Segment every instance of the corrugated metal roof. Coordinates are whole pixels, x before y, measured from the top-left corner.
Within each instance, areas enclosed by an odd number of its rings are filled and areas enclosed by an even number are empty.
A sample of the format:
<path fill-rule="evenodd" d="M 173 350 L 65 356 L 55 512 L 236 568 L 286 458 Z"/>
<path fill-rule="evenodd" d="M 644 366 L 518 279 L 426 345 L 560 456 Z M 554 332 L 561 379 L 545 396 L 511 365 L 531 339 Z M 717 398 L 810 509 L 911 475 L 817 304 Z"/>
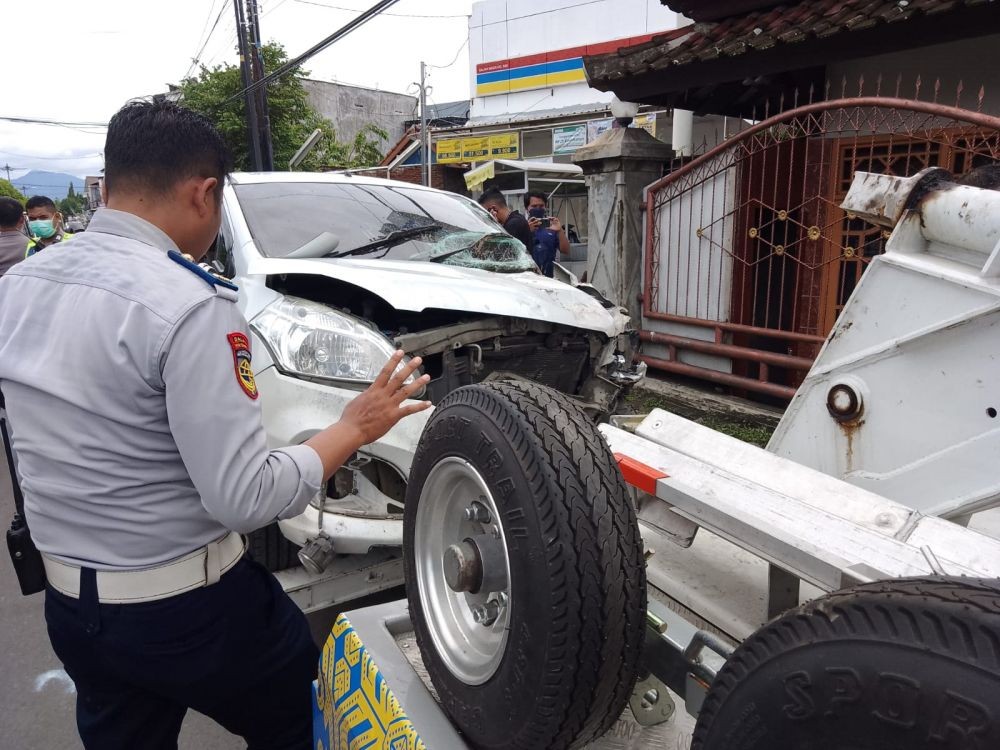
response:
<path fill-rule="evenodd" d="M 467 128 L 524 123 L 569 117 L 577 115 L 593 114 L 608 111 L 610 105 L 606 103 L 593 104 L 543 110 L 535 110 L 510 114 L 506 114 L 489 117 L 471 118 L 465 126 Z"/>

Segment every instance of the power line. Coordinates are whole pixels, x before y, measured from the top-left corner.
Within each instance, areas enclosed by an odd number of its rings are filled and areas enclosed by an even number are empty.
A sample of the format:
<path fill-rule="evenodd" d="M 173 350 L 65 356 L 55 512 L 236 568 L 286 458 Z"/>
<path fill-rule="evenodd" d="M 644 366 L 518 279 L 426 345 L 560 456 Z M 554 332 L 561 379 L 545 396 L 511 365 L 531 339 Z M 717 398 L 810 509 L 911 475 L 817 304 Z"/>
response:
<path fill-rule="evenodd" d="M 468 45 L 469 41 L 469 36 L 467 36 L 465 40 L 456 53 L 452 61 L 446 65 L 434 65 L 428 64 L 426 67 L 436 69 L 444 69 L 449 68 L 457 62 L 460 55 L 463 50 Z"/>
<path fill-rule="evenodd" d="M 27 154 L 3 150 L 0 150 L 0 153 L 10 156 L 14 156 L 24 159 L 34 159 L 60 161 L 75 160 L 85 160 L 101 156 L 103 155 L 99 152 L 75 156 L 47 156 Z"/>
<path fill-rule="evenodd" d="M 220 22 L 227 7 L 224 0 L 223 4 L 218 13 L 207 36 L 196 54 L 183 78 L 188 78 L 199 62 Z M 213 5 L 209 12 L 209 18 L 214 8 L 214 1 Z"/>
<path fill-rule="evenodd" d="M 220 103 L 219 108 L 243 97 L 250 93 L 295 70 L 304 62 L 363 25 L 389 7 L 395 4 L 399 0 L 382 0 L 330 35 L 303 53 L 289 61 L 271 73 L 256 81 L 244 90 L 237 93 Z"/>
<path fill-rule="evenodd" d="M 6 121 L 22 123 L 48 125 L 52 125 L 70 127 L 85 127 L 106 128 L 109 123 L 85 122 L 62 121 L 40 118 L 33 118 L 10 116 L 0 116 L 0 121 Z"/>
<path fill-rule="evenodd" d="M 466 19 L 470 16 L 466 14 L 452 14 L 444 15 L 422 14 L 384 13 L 385 16 L 404 18 L 443 19 L 456 19 L 461 18 Z M 316 6 L 340 11 L 356 13 L 362 13 L 360 9 L 346 7 L 318 2 L 314 0 L 294 0 L 296 3 Z"/>

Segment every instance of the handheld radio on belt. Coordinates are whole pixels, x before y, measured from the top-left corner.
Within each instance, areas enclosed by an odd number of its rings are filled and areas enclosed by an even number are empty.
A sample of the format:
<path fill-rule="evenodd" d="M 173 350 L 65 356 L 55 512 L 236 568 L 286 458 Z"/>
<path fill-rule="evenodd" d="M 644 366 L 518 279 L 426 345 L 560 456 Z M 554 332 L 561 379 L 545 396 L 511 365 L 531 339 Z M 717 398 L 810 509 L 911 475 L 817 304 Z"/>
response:
<path fill-rule="evenodd" d="M 3 443 L 6 460 L 9 468 L 15 505 L 15 514 L 10 528 L 7 532 L 7 544 L 23 596 L 30 595 L 45 590 L 46 576 L 41 555 L 31 539 L 24 510 L 24 502 L 17 474 L 8 425 L 7 413 L 2 392 L 0 392 L 0 437 Z"/>

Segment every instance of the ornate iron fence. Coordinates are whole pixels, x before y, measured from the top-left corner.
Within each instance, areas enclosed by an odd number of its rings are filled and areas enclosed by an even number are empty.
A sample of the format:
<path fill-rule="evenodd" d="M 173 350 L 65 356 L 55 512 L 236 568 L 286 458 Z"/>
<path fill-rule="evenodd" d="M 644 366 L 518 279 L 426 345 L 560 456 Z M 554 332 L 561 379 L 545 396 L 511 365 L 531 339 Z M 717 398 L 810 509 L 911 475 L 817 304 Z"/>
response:
<path fill-rule="evenodd" d="M 860 96 L 806 104 L 757 121 L 755 114 L 723 142 L 672 171 L 648 189 L 642 340 L 666 347 L 667 357 L 642 356 L 649 366 L 783 399 L 790 399 L 869 262 L 883 252 L 887 233 L 843 211 L 839 206 L 857 170 L 909 176 L 927 167 L 942 167 L 959 176 L 1000 159 L 1000 118 L 943 103 L 874 96 Z"/>

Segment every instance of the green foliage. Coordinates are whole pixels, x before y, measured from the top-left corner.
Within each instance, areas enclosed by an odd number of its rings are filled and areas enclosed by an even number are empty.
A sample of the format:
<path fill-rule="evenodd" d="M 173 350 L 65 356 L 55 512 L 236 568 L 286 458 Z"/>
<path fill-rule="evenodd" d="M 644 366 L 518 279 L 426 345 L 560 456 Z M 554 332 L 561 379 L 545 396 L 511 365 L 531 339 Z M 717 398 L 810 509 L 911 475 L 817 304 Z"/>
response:
<path fill-rule="evenodd" d="M 57 207 L 64 217 L 84 214 L 88 206 L 88 199 L 82 194 L 78 194 L 73 190 L 71 185 L 71 190 L 65 199 L 56 202 Z"/>
<path fill-rule="evenodd" d="M 76 194 L 74 186 L 71 181 L 68 188 L 67 199 L 75 198 L 77 194 Z"/>
<path fill-rule="evenodd" d="M 15 199 L 22 203 L 22 205 L 26 202 L 26 198 L 12 183 L 5 179 L 0 179 L 0 196 L 5 197 L 10 197 Z"/>
<path fill-rule="evenodd" d="M 282 170 L 309 135 L 318 127 L 324 135 L 298 169 L 305 171 L 316 171 L 324 167 L 351 168 L 377 165 L 383 154 L 383 146 L 388 136 L 385 131 L 370 124 L 349 144 L 338 141 L 331 123 L 319 115 L 308 103 L 305 90 L 300 79 L 308 73 L 299 68 L 269 85 L 267 90 L 275 169 Z M 239 68 L 232 65 L 219 65 L 210 69 L 202 65 L 198 75 L 182 81 L 180 88 L 184 105 L 204 114 L 215 124 L 233 153 L 235 170 L 252 169 L 247 137 L 245 97 L 225 102 L 243 89 Z M 272 42 L 262 48 L 265 72 L 275 70 L 288 60 L 282 45 Z"/>

